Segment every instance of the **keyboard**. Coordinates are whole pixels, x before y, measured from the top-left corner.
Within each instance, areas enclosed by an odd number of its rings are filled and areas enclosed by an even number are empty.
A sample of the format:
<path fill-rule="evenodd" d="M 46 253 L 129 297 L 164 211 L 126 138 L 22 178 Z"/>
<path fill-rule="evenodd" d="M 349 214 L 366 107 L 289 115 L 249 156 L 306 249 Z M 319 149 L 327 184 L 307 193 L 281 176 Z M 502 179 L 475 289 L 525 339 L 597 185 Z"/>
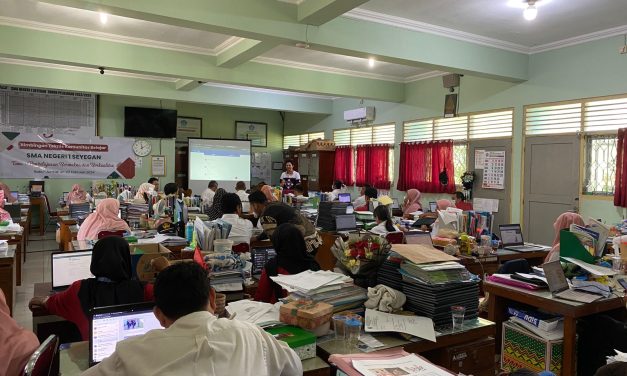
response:
<path fill-rule="evenodd" d="M 588 303 L 595 301 L 601 298 L 603 296 L 583 292 L 571 289 L 568 289 L 555 294 L 553 295 L 556 297 L 567 300 L 575 301 L 579 302 Z"/>

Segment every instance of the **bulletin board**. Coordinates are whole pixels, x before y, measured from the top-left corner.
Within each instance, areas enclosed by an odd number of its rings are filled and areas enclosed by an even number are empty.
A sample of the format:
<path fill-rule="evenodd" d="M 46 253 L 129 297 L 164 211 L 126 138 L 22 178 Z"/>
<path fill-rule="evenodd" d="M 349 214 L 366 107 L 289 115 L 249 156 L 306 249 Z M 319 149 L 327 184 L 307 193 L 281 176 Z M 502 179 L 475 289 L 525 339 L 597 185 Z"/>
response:
<path fill-rule="evenodd" d="M 252 154 L 251 169 L 251 176 L 259 181 L 263 181 L 269 184 L 271 181 L 271 173 L 272 169 L 271 154 L 267 152 L 256 152 Z"/>

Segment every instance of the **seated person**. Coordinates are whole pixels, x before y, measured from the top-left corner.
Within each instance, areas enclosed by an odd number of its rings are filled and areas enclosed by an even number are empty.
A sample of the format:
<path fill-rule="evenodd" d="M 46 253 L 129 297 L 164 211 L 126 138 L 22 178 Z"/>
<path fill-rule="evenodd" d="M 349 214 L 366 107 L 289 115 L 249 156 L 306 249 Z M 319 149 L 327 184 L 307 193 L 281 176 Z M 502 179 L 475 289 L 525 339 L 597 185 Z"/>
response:
<path fill-rule="evenodd" d="M 304 188 L 300 184 L 296 184 L 293 188 L 294 195 L 296 200 L 296 202 L 307 202 L 309 198 L 305 196 Z"/>
<path fill-rule="evenodd" d="M 245 243 L 250 244 L 250 240 L 252 236 L 253 225 L 251 221 L 241 218 L 242 210 L 242 204 L 238 195 L 234 193 L 227 193 L 222 197 L 221 206 L 223 213 L 221 219 L 232 225 L 232 227 L 228 237 L 235 244 Z"/>
<path fill-rule="evenodd" d="M 473 210 L 473 206 L 471 202 L 467 202 L 464 193 L 460 191 L 456 191 L 455 193 L 454 204 L 455 202 L 455 207 L 464 211 L 469 211 Z"/>
<path fill-rule="evenodd" d="M 354 211 L 369 211 L 369 204 L 370 200 L 376 199 L 378 195 L 378 194 L 377 190 L 373 187 L 367 187 L 365 191 L 365 199 L 366 201 L 364 205 L 360 207 L 356 207 Z"/>
<path fill-rule="evenodd" d="M 370 232 L 380 235 L 386 235 L 387 233 L 400 231 L 394 224 L 391 218 L 390 213 L 388 207 L 383 205 L 379 205 L 373 212 L 377 225 L 370 230 Z"/>
<path fill-rule="evenodd" d="M 8 212 L 4 209 L 5 199 L 5 195 L 4 191 L 0 190 L 0 221 L 7 221 L 12 220 L 12 218 L 9 212 Z"/>
<path fill-rule="evenodd" d="M 239 197 L 242 203 L 242 210 L 244 213 L 248 213 L 250 211 L 250 207 L 248 199 L 248 195 L 249 195 L 246 191 L 246 186 L 244 182 L 239 180 L 236 184 L 235 189 L 236 189 L 236 193 Z"/>
<path fill-rule="evenodd" d="M 576 224 L 581 226 L 585 226 L 584 220 L 579 214 L 571 212 L 565 212 L 558 217 L 554 223 L 553 226 L 555 234 L 554 240 L 552 246 L 552 248 L 546 257 L 544 262 L 549 262 L 559 260 L 560 254 L 560 231 L 563 229 L 569 229 L 571 224 Z"/>
<path fill-rule="evenodd" d="M 148 183 L 142 183 L 139 187 L 134 197 L 134 199 L 138 200 L 142 200 L 145 203 L 149 203 L 149 200 L 152 194 L 155 190 L 155 188 L 152 184 Z"/>
<path fill-rule="evenodd" d="M 155 192 L 158 192 L 159 190 L 159 179 L 155 177 L 151 177 L 150 179 L 149 177 L 148 183 L 152 185 Z"/>
<path fill-rule="evenodd" d="M 450 207 L 454 207 L 454 204 L 449 200 L 445 199 L 441 199 L 436 201 L 437 210 L 445 210 Z"/>
<path fill-rule="evenodd" d="M 242 321 L 215 317 L 213 313 L 215 309 L 215 291 L 210 288 L 207 273 L 198 264 L 189 262 L 172 265 L 158 275 L 154 287 L 155 303 L 154 314 L 165 329 L 155 329 L 143 335 L 130 338 L 118 343 L 114 353 L 97 365 L 86 371 L 83 375 L 217 375 L 254 375 L 263 376 L 286 375 L 303 375 L 302 363 L 294 351 L 290 349 L 286 343 L 278 340 L 256 325 Z"/>
<path fill-rule="evenodd" d="M 328 195 L 328 199 L 329 201 L 333 201 L 338 200 L 339 196 L 339 194 L 343 192 L 343 183 L 339 180 L 335 180 L 332 187 L 334 189 Z"/>
<path fill-rule="evenodd" d="M 119 212 L 119 201 L 112 198 L 107 198 L 100 202 L 93 213 L 89 214 L 80 227 L 77 236 L 78 240 L 98 240 L 98 234 L 102 231 L 115 231 L 122 230 L 130 232 L 130 228 L 127 223 L 118 216 Z"/>
<path fill-rule="evenodd" d="M 213 204 L 206 211 L 207 216 L 210 221 L 215 220 L 221 218 L 224 213 L 222 207 L 223 197 L 228 193 L 222 188 L 218 188 L 215 193 L 213 199 Z"/>
<path fill-rule="evenodd" d="M 370 184 L 366 184 L 360 188 L 360 196 L 355 199 L 352 204 L 354 208 L 357 208 L 363 206 L 367 204 L 365 194 L 366 189 L 371 187 L 371 185 Z"/>
<path fill-rule="evenodd" d="M 402 207 L 403 209 L 403 218 L 413 218 L 411 214 L 418 211 L 422 211 L 422 207 L 420 202 L 421 194 L 420 190 L 414 189 L 409 189 L 406 193 Z"/>
<path fill-rule="evenodd" d="M 153 206 L 154 212 L 156 217 L 162 217 L 166 216 L 168 211 L 173 209 L 169 207 L 171 201 L 169 200 L 174 199 L 174 209 L 173 207 L 175 213 L 181 213 L 183 208 L 185 205 L 184 201 L 180 199 L 178 193 L 179 189 L 177 183 L 169 183 L 164 186 L 164 191 L 165 197 L 160 200 Z M 177 219 L 175 214 L 169 213 L 172 215 Z"/>
<path fill-rule="evenodd" d="M 4 197 L 7 201 L 9 203 L 13 203 L 17 201 L 17 197 L 13 197 L 11 193 L 11 191 L 9 187 L 6 183 L 0 182 L 0 191 L 1 189 L 4 193 Z"/>
<path fill-rule="evenodd" d="M 81 203 L 90 201 L 90 198 L 86 191 L 78 184 L 73 184 L 72 189 L 68 194 L 67 199 L 67 204 Z"/>
<path fill-rule="evenodd" d="M 34 297 L 29 304 L 30 310 L 42 309 L 53 315 L 58 315 L 75 324 L 79 330 L 83 340 L 88 340 L 89 334 L 89 313 L 92 308 L 123 304 L 128 304 L 152 300 L 152 285 L 144 285 L 133 277 L 130 252 L 128 242 L 122 238 L 111 236 L 99 240 L 93 247 L 90 271 L 96 277 L 73 282 L 65 291 L 46 297 Z"/>
<path fill-rule="evenodd" d="M 285 297 L 287 294 L 281 287 L 270 279 L 271 276 L 297 274 L 307 270 L 319 270 L 320 268 L 315 259 L 307 252 L 304 239 L 301 231 L 295 226 L 288 223 L 284 223 L 277 227 L 271 237 L 273 247 L 276 253 L 276 257 L 268 261 L 264 267 L 259 281 L 259 285 L 256 291 L 255 300 L 270 303 L 275 303 L 281 298 Z"/>
<path fill-rule="evenodd" d="M 627 375 L 627 362 L 613 362 L 600 367 L 594 375 L 595 376 L 623 376 Z"/>
<path fill-rule="evenodd" d="M 32 354 L 39 347 L 39 342 L 34 333 L 21 327 L 10 314 L 10 310 L 6 302 L 6 297 L 0 288 L 0 352 L 2 359 L 0 363 L 0 375 L 21 375 L 24 367 Z"/>
<path fill-rule="evenodd" d="M 204 190 L 201 194 L 202 205 L 205 207 L 210 207 L 213 205 L 214 195 L 218 188 L 218 184 L 215 180 L 211 180 L 208 184 L 208 188 Z"/>

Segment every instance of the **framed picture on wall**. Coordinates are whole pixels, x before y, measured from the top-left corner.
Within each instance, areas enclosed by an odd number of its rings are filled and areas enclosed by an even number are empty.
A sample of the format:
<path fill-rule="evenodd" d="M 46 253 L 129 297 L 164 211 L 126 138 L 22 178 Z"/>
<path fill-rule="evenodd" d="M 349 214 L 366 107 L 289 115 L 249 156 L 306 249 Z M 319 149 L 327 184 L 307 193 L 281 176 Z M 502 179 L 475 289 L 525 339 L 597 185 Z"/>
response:
<path fill-rule="evenodd" d="M 188 138 L 202 138 L 202 119 L 193 117 L 177 117 L 176 137 L 176 141 L 180 141 L 187 142 Z"/>
<path fill-rule="evenodd" d="M 166 157 L 164 156 L 158 155 L 154 155 L 152 156 L 151 157 L 151 175 L 154 176 L 165 176 L 166 174 Z"/>
<path fill-rule="evenodd" d="M 255 122 L 235 121 L 236 134 L 235 139 L 247 140 L 251 140 L 251 146 L 263 147 L 267 147 L 267 123 Z"/>

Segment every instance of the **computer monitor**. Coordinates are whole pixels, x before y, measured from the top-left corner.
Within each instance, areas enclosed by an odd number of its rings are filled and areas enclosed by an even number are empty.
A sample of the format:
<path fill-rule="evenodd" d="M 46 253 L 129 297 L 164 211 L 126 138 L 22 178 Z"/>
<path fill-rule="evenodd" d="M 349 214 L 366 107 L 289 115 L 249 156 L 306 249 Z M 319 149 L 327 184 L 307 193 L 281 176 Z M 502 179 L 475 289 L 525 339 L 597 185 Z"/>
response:
<path fill-rule="evenodd" d="M 401 209 L 399 201 L 397 198 L 392 198 L 392 209 Z"/>
<path fill-rule="evenodd" d="M 19 191 L 11 191 L 11 196 L 15 198 L 16 199 L 20 198 L 19 197 Z"/>
<path fill-rule="evenodd" d="M 429 211 L 435 213 L 437 210 L 437 203 L 435 202 L 429 202 Z"/>
<path fill-rule="evenodd" d="M 350 193 L 339 193 L 338 197 L 338 201 L 341 202 L 346 203 L 350 203 L 351 201 L 351 197 Z"/>
<path fill-rule="evenodd" d="M 351 231 L 357 229 L 356 218 L 353 214 L 347 214 L 345 215 L 336 215 L 335 219 L 336 225 L 336 231 Z"/>
<path fill-rule="evenodd" d="M 51 266 L 52 288 L 55 289 L 63 289 L 70 285 L 76 281 L 93 277 L 90 268 L 92 253 L 92 251 L 73 251 L 71 252 L 54 252 L 51 256 Z"/>
<path fill-rule="evenodd" d="M 276 257 L 276 251 L 272 248 L 253 248 L 251 251 L 252 273 L 254 275 L 260 275 L 266 263 L 273 258 Z"/>
<path fill-rule="evenodd" d="M 104 307 L 99 307 L 92 309 L 89 320 L 90 325 L 89 340 L 89 364 L 90 366 L 98 363 L 113 353 L 119 341 L 135 336 L 142 335 L 151 330 L 162 328 L 159 322 L 153 312 L 154 303 L 150 302 Z"/>
<path fill-rule="evenodd" d="M 30 181 L 29 182 L 29 192 L 33 195 L 40 195 L 43 191 L 44 193 L 44 186 L 45 182 L 43 181 L 36 180 L 32 180 Z"/>

